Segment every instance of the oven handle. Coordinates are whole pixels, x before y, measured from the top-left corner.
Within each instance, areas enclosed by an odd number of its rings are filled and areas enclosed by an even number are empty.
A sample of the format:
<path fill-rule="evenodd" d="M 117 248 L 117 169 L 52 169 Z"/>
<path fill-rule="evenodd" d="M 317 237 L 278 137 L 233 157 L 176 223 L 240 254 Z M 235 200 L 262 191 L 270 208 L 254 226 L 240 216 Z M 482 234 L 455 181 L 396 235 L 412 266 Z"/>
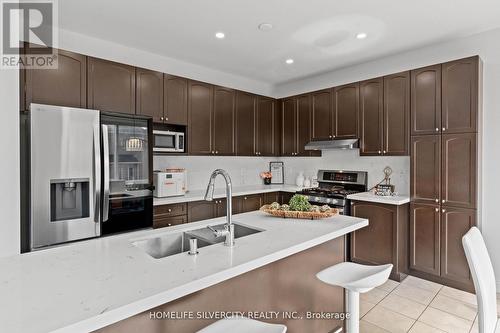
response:
<path fill-rule="evenodd" d="M 94 128 L 94 160 L 94 222 L 99 224 L 101 215 L 100 216 L 101 210 L 101 157 L 100 144 L 99 131 L 99 127 L 97 124 Z"/>
<path fill-rule="evenodd" d="M 108 126 L 103 124 L 102 127 L 103 149 L 103 169 L 104 167 L 103 174 L 103 205 L 102 221 L 105 222 L 109 219 L 109 202 L 110 198 L 109 196 L 110 192 L 109 188 L 110 184 L 109 175 L 110 170 L 109 157 L 109 145 Z"/>

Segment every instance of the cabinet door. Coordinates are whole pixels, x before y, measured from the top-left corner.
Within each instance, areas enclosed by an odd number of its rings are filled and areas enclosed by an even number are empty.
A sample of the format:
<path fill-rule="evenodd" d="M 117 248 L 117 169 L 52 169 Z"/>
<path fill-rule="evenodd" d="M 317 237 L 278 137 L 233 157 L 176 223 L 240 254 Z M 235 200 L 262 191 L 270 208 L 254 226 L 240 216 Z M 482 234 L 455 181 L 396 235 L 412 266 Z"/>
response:
<path fill-rule="evenodd" d="M 258 96 L 257 101 L 257 151 L 259 156 L 273 156 L 277 155 L 276 143 L 277 139 L 276 133 L 277 117 L 276 101 L 270 98 L 262 97 Z"/>
<path fill-rule="evenodd" d="M 310 95 L 303 95 L 298 97 L 297 98 L 297 144 L 296 155 L 305 156 L 311 156 L 310 151 L 305 150 L 305 146 L 311 139 L 311 111 Z"/>
<path fill-rule="evenodd" d="M 296 98 L 288 98 L 283 100 L 282 111 L 282 125 L 281 152 L 282 156 L 295 156 L 296 152 L 296 112 Z"/>
<path fill-rule="evenodd" d="M 214 87 L 214 120 L 213 124 L 214 128 L 213 133 L 215 154 L 220 155 L 235 155 L 234 125 L 235 103 L 235 90 L 222 87 Z"/>
<path fill-rule="evenodd" d="M 215 217 L 219 217 L 226 216 L 227 212 L 227 200 L 225 199 L 219 199 L 214 201 L 215 205 Z"/>
<path fill-rule="evenodd" d="M 423 136 L 411 136 L 411 162 L 410 189 L 412 201 L 423 203 L 437 204 L 440 202 L 441 188 L 441 135 L 427 135 Z"/>
<path fill-rule="evenodd" d="M 165 74 L 164 77 L 164 122 L 170 124 L 187 125 L 188 111 L 188 79 L 171 75 Z"/>
<path fill-rule="evenodd" d="M 418 69 L 411 71 L 411 135 L 434 134 L 441 131 L 441 64 Z"/>
<path fill-rule="evenodd" d="M 410 75 L 408 71 L 384 77 L 384 150 L 386 155 L 409 155 L 409 133 L 410 101 Z"/>
<path fill-rule="evenodd" d="M 333 107 L 332 100 L 332 88 L 323 90 L 311 93 L 311 115 L 312 121 L 311 136 L 313 140 L 327 140 L 332 138 L 333 134 L 332 134 L 335 124 L 332 124 L 333 119 L 332 114 Z"/>
<path fill-rule="evenodd" d="M 136 114 L 153 117 L 153 122 L 162 123 L 164 118 L 163 111 L 163 73 L 158 72 L 145 69 L 137 68 L 136 76 L 137 84 L 136 93 L 137 95 Z"/>
<path fill-rule="evenodd" d="M 256 121 L 255 116 L 256 96 L 252 94 L 240 91 L 238 91 L 236 95 L 236 151 L 239 156 L 251 156 L 257 154 L 256 145 Z"/>
<path fill-rule="evenodd" d="M 259 194 L 255 194 L 257 195 L 253 195 L 243 196 L 241 199 L 241 213 L 249 212 L 252 211 L 259 210 L 262 205 L 262 196 Z"/>
<path fill-rule="evenodd" d="M 448 133 L 458 133 L 477 132 L 478 93 L 478 61 L 478 57 L 472 57 L 446 63 L 442 65 L 442 130 Z"/>
<path fill-rule="evenodd" d="M 135 114 L 136 98 L 136 81 L 135 68 L 131 66 L 95 58 L 88 57 L 88 107 L 96 110 L 133 114 Z"/>
<path fill-rule="evenodd" d="M 282 204 L 289 204 L 290 199 L 292 198 L 295 193 L 287 192 L 280 192 L 280 199 L 279 203 Z"/>
<path fill-rule="evenodd" d="M 359 84 L 356 83 L 335 87 L 334 92 L 334 113 L 333 125 L 335 129 L 333 134 L 335 138 L 341 139 L 358 138 L 358 131 L 359 125 L 358 121 L 359 109 Z"/>
<path fill-rule="evenodd" d="M 31 103 L 35 103 L 82 108 L 87 108 L 86 86 L 87 82 L 87 57 L 82 55 L 62 50 L 58 50 L 58 68 L 49 70 L 41 69 L 29 69 L 25 70 L 25 97 L 25 109 L 29 110 Z"/>
<path fill-rule="evenodd" d="M 279 192 L 272 192 L 270 193 L 265 193 L 264 192 L 262 200 L 263 199 L 262 205 L 269 204 L 270 204 L 274 202 L 278 202 L 280 201 L 280 197 Z"/>
<path fill-rule="evenodd" d="M 440 218 L 439 205 L 416 204 L 412 203 L 410 215 L 410 269 L 416 270 L 439 276 L 440 272 Z"/>
<path fill-rule="evenodd" d="M 476 137 L 476 133 L 467 133 L 463 134 L 448 134 L 442 135 L 442 167 L 441 202 L 443 205 L 467 208 L 476 208 L 476 171 L 477 173 Z"/>
<path fill-rule="evenodd" d="M 450 279 L 468 284 L 472 283 L 471 275 L 469 270 L 462 243 L 462 238 L 468 231 L 471 227 L 476 225 L 476 210 L 443 207 L 441 218 L 442 222 L 441 231 L 441 276 Z"/>
<path fill-rule="evenodd" d="M 351 206 L 352 216 L 369 219 L 369 226 L 355 231 L 351 235 L 351 261 L 368 264 L 385 264 L 394 262 L 393 250 L 395 247 L 395 238 L 397 218 L 397 210 L 394 206 L 364 202 L 353 202 Z"/>
<path fill-rule="evenodd" d="M 153 229 L 167 227 L 182 224 L 187 223 L 187 216 L 185 215 L 179 215 L 181 216 L 161 217 L 154 217 L 153 222 Z"/>
<path fill-rule="evenodd" d="M 215 218 L 217 214 L 215 201 L 210 202 L 202 200 L 204 201 L 188 202 L 188 222 L 193 222 L 208 219 Z"/>
<path fill-rule="evenodd" d="M 213 117 L 212 113 L 213 107 L 213 86 L 209 84 L 193 81 L 189 81 L 188 98 L 188 139 L 189 153 L 201 155 L 206 154 L 211 154 L 214 152 L 213 145 Z"/>
<path fill-rule="evenodd" d="M 360 155 L 382 155 L 383 137 L 383 78 L 377 78 L 370 80 L 364 81 L 360 83 Z"/>

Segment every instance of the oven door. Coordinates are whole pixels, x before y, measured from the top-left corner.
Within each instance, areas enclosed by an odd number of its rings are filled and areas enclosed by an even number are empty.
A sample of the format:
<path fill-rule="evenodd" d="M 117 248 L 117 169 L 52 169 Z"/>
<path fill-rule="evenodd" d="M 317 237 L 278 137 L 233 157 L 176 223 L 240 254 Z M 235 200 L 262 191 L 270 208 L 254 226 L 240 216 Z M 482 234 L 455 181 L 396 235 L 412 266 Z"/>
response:
<path fill-rule="evenodd" d="M 349 208 L 347 204 L 344 205 L 340 204 L 326 204 L 329 206 L 333 208 L 335 208 L 339 210 L 339 214 L 344 215 L 349 215 Z M 312 199 L 313 200 L 309 200 L 309 203 L 313 205 L 323 206 L 326 203 L 317 202 Z M 346 202 L 346 200 L 341 200 L 344 202 Z"/>
<path fill-rule="evenodd" d="M 154 143 L 153 147 L 153 151 L 160 152 L 179 152 L 179 133 L 167 131 L 153 131 L 153 141 Z"/>

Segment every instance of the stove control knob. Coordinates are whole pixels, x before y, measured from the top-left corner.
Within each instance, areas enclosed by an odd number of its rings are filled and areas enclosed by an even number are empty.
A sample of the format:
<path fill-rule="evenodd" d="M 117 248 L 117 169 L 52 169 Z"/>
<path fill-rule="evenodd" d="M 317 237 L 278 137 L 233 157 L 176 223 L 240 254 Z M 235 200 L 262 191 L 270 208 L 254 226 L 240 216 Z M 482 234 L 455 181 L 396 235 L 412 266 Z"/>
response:
<path fill-rule="evenodd" d="M 320 201 L 320 198 L 319 197 L 315 197 L 314 200 L 315 201 Z"/>
<path fill-rule="evenodd" d="M 326 199 L 327 204 L 328 203 L 331 203 L 333 201 L 330 199 Z"/>

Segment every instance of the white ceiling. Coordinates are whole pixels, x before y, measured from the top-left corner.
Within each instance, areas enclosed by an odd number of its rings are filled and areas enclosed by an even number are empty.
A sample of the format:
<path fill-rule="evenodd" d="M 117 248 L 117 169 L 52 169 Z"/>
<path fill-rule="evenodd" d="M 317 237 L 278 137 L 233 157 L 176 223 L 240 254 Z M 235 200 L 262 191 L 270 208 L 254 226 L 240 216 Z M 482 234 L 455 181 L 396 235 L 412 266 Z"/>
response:
<path fill-rule="evenodd" d="M 400 52 L 500 27 L 500 1 L 496 0 L 326 0 L 100 0 L 60 0 L 59 5 L 60 26 L 64 29 L 222 71 L 272 84 L 279 84 L 333 70 Z M 263 22 L 273 23 L 274 29 L 265 32 L 256 27 Z M 215 39 L 214 33 L 222 30 L 226 36 L 224 40 Z M 362 41 L 354 37 L 359 32 L 366 32 L 369 36 Z M 287 57 L 296 60 L 292 66 L 284 64 Z"/>

